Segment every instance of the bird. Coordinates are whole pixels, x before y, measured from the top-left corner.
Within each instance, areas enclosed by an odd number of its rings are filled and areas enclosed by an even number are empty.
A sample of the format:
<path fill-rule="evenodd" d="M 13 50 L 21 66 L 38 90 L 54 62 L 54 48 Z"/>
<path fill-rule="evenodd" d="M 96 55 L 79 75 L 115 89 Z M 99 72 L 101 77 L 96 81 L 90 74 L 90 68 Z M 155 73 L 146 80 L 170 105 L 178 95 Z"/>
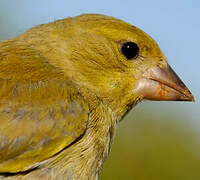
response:
<path fill-rule="evenodd" d="M 39 179 L 52 180 L 56 179 L 79 180 L 94 180 L 99 179 L 103 163 L 109 154 L 116 128 L 118 124 L 132 108 L 143 100 L 166 101 L 194 101 L 193 95 L 169 65 L 167 59 L 153 38 L 138 28 L 119 19 L 110 16 L 98 14 L 83 14 L 74 17 L 70 17 L 34 27 L 15 38 L 0 42 L 0 179 L 22 180 Z"/>

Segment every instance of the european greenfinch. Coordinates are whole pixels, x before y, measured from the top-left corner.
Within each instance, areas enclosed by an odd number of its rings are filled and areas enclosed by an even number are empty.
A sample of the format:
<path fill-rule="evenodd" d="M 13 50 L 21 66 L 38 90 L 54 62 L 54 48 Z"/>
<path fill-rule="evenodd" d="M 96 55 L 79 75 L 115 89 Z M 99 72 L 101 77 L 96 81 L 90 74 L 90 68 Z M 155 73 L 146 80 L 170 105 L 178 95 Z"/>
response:
<path fill-rule="evenodd" d="M 148 35 L 138 28 L 113 17 L 95 14 L 86 14 L 71 18 L 64 19 L 34 27 L 16 38 L 0 42 L 0 173 L 2 179 L 49 179 L 91 180 L 98 179 L 104 161 L 108 155 L 117 124 L 133 106 L 145 99 L 153 100 L 194 101 L 192 94 L 169 66 L 166 58 L 155 41 Z"/>

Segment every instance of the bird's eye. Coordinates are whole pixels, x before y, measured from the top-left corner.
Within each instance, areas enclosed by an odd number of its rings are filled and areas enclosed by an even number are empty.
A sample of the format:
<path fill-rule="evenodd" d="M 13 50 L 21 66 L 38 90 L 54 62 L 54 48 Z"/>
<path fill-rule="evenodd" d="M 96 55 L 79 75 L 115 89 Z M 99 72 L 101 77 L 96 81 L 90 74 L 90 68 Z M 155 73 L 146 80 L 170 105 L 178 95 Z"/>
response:
<path fill-rule="evenodd" d="M 133 42 L 126 42 L 124 43 L 123 43 L 121 47 L 121 51 L 126 58 L 129 59 L 133 59 L 137 58 L 137 57 L 139 53 L 139 48 L 137 44 Z"/>

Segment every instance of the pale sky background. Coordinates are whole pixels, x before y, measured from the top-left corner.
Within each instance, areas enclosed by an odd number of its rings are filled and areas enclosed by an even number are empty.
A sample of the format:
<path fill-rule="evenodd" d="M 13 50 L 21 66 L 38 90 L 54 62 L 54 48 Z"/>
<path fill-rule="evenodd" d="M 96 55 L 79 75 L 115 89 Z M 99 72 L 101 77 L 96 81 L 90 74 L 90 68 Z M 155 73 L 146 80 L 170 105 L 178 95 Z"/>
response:
<path fill-rule="evenodd" d="M 200 105 L 199 101 L 200 91 L 200 85 L 199 81 L 200 77 L 200 59 L 199 55 L 200 49 L 200 1 L 196 0 L 136 0 L 125 0 L 121 1 L 117 0 L 103 0 L 99 1 L 89 0 L 73 0 L 69 1 L 65 0 L 0 0 L 0 40 L 11 38 L 23 32 L 31 27 L 59 19 L 77 15 L 84 13 L 100 13 L 116 17 L 124 20 L 140 28 L 152 36 L 156 40 L 167 57 L 170 64 L 192 92 L 196 99 L 196 103 L 170 102 L 152 102 L 142 103 L 138 108 L 143 108 L 147 110 L 151 110 L 157 112 L 162 111 L 166 111 L 175 115 L 178 113 L 182 113 L 185 117 L 184 121 L 200 130 Z M 152 109 L 152 104 L 154 105 Z"/>

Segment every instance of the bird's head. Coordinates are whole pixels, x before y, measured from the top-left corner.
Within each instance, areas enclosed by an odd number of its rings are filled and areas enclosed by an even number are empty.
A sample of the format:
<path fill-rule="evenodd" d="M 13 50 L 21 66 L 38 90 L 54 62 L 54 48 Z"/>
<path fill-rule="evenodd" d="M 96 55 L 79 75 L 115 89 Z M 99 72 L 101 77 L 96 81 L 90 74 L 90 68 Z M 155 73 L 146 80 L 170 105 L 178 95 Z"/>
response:
<path fill-rule="evenodd" d="M 49 25 L 49 29 L 48 36 L 51 36 L 51 42 L 46 43 L 54 48 L 49 54 L 50 63 L 62 70 L 64 74 L 77 84 L 80 88 L 85 89 L 89 92 L 93 93 L 100 99 L 113 109 L 117 109 L 118 113 L 122 113 L 135 104 L 143 99 L 156 100 L 166 100 L 173 101 L 177 100 L 184 101 L 195 101 L 191 93 L 171 68 L 168 64 L 166 58 L 155 41 L 151 37 L 141 30 L 136 27 L 117 19 L 108 16 L 93 14 L 88 14 L 57 21 Z M 58 40 L 54 41 L 53 42 L 53 38 Z"/>

